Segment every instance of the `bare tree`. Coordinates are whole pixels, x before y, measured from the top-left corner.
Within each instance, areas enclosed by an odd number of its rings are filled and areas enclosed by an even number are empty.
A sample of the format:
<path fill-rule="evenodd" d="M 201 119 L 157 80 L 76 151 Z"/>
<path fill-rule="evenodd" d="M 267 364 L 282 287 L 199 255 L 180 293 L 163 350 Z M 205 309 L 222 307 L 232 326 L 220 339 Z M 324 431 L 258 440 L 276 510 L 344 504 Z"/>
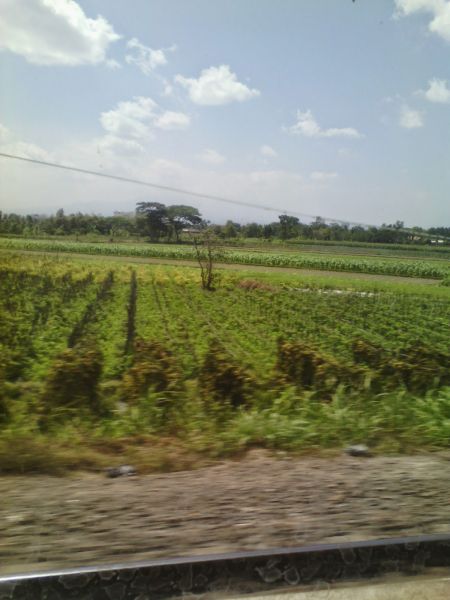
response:
<path fill-rule="evenodd" d="M 218 275 L 215 269 L 214 261 L 219 257 L 215 238 L 211 230 L 206 229 L 201 232 L 201 242 L 198 235 L 191 236 L 196 253 L 196 257 L 200 267 L 201 273 L 201 284 L 203 289 L 210 291 L 214 291 L 215 285 L 218 281 Z"/>

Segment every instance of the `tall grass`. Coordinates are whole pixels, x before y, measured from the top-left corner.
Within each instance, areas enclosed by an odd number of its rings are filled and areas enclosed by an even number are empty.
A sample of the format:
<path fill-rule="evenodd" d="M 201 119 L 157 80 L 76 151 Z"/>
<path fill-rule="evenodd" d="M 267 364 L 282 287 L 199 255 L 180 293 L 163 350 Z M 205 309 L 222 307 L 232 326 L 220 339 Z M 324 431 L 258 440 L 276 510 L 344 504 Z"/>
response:
<path fill-rule="evenodd" d="M 266 393 L 249 409 L 238 410 L 226 420 L 213 419 L 194 395 L 183 397 L 182 411 L 169 422 L 159 419 L 158 412 L 161 398 L 151 395 L 126 411 L 112 413 L 106 420 L 75 421 L 43 433 L 35 422 L 26 421 L 17 414 L 9 424 L 0 431 L 0 473 L 19 473 L 32 472 L 62 474 L 78 469 L 100 470 L 109 465 L 133 460 L 142 472 L 180 469 L 202 465 L 208 460 L 240 454 L 247 449 L 256 447 L 293 452 L 332 450 L 340 451 L 350 443 L 367 443 L 373 452 L 393 453 L 431 449 L 448 448 L 450 440 L 450 388 L 429 392 L 421 397 L 399 390 L 388 394 L 372 395 L 351 394 L 340 388 L 329 402 L 324 403 L 313 393 L 299 394 L 294 388 L 285 390 L 271 402 Z"/>

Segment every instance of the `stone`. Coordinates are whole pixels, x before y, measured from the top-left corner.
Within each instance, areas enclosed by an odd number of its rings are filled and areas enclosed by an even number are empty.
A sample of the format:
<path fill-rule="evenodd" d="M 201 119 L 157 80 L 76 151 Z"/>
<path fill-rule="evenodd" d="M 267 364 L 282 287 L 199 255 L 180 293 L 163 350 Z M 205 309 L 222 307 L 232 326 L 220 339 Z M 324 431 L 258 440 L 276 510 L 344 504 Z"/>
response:
<path fill-rule="evenodd" d="M 362 444 L 356 444 L 358 445 L 353 445 L 346 448 L 345 451 L 348 455 L 358 457 L 367 457 L 371 456 L 370 450 L 369 449 L 366 445 Z"/>
<path fill-rule="evenodd" d="M 127 465 L 123 465 L 118 467 L 110 467 L 106 469 L 106 473 L 107 477 L 111 478 L 115 478 L 123 476 L 132 476 L 137 475 L 137 471 L 133 466 Z"/>

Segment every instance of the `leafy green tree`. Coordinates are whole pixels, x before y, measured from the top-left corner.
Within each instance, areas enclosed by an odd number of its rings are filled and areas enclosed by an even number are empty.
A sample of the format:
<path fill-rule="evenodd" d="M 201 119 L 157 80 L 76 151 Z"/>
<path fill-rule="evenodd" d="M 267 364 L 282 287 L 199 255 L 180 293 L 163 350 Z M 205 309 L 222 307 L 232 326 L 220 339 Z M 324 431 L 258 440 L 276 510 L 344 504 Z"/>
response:
<path fill-rule="evenodd" d="M 284 240 L 298 236 L 299 231 L 299 227 L 300 223 L 298 218 L 293 216 L 285 215 L 279 215 L 280 229 L 280 237 Z"/>
<path fill-rule="evenodd" d="M 151 241 L 158 241 L 168 230 L 168 213 L 167 208 L 164 204 L 156 202 L 137 202 L 136 213 L 138 230 L 144 235 L 148 236 Z"/>
<path fill-rule="evenodd" d="M 272 224 L 267 224 L 263 226 L 263 237 L 267 239 L 269 239 L 275 236 L 276 234 L 276 227 Z"/>
<path fill-rule="evenodd" d="M 239 228 L 239 224 L 235 223 L 230 220 L 228 220 L 225 225 L 223 231 L 225 237 L 228 238 L 233 238 L 237 237 Z"/>
<path fill-rule="evenodd" d="M 64 210 L 61 208 L 56 212 L 55 223 L 57 230 L 58 234 L 65 234 L 69 232 L 69 226 L 68 220 L 65 215 Z"/>
<path fill-rule="evenodd" d="M 242 227 L 242 230 L 244 237 L 253 238 L 257 238 L 262 237 L 263 231 L 263 226 L 257 223 L 253 222 Z"/>
<path fill-rule="evenodd" d="M 202 224 L 202 218 L 197 208 L 185 205 L 172 205 L 167 208 L 168 231 L 169 241 L 174 233 L 177 243 L 179 240 L 180 234 L 184 228 L 198 226 Z"/>

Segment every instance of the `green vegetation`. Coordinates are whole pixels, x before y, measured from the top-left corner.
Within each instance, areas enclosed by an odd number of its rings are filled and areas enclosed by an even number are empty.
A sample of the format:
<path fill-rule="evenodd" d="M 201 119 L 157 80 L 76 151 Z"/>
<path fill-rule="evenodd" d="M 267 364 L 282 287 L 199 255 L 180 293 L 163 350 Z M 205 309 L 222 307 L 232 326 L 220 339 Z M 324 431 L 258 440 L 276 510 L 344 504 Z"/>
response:
<path fill-rule="evenodd" d="M 53 215 L 24 215 L 0 213 L 0 235 L 15 235 L 28 237 L 63 236 L 81 237 L 87 241 L 103 238 L 112 240 L 143 237 L 152 241 L 181 241 L 184 229 L 203 227 L 205 223 L 196 207 L 181 205 L 167 206 L 158 202 L 139 202 L 134 213 L 116 213 L 112 216 L 107 216 L 79 213 L 66 215 L 61 208 Z M 419 227 L 405 229 L 403 221 L 397 221 L 393 224 L 384 224 L 378 227 L 374 226 L 351 225 L 341 222 L 330 222 L 320 217 L 308 223 L 301 222 L 297 217 L 283 214 L 278 216 L 278 221 L 266 224 L 252 223 L 242 224 L 229 220 L 224 225 L 212 224 L 211 228 L 216 236 L 224 241 L 241 243 L 247 238 L 255 243 L 277 241 L 297 243 L 353 244 L 358 245 L 370 244 L 376 247 L 396 244 L 403 248 L 416 248 L 425 247 L 431 250 L 439 250 L 450 245 L 450 227 L 437 227 L 426 229 Z"/>
<path fill-rule="evenodd" d="M 399 276 L 443 279 L 449 276 L 450 264 L 445 261 L 437 260 L 388 259 L 377 257 L 363 257 L 319 255 L 285 252 L 221 250 L 220 262 L 227 263 L 295 268 L 353 272 Z M 163 258 L 175 260 L 197 260 L 195 248 L 181 245 L 92 243 L 45 240 L 32 240 L 8 238 L 0 238 L 0 249 L 66 253 L 79 253 L 110 256 L 129 256 L 145 258 Z"/>
<path fill-rule="evenodd" d="M 305 252 L 347 255 L 398 257 L 415 259 L 419 258 L 450 259 L 450 247 L 446 245 L 403 244 L 360 242 L 345 240 L 339 241 L 300 239 L 278 240 L 246 238 L 223 239 L 222 243 L 228 247 L 251 249 L 259 249 L 272 251 L 279 250 L 285 251 L 287 250 Z M 102 241 L 98 238 L 85 241 Z"/>
<path fill-rule="evenodd" d="M 72 468 L 102 468 L 119 453 L 143 469 L 187 467 L 215 456 L 238 452 L 255 445 L 294 451 L 339 447 L 350 442 L 364 442 L 384 450 L 405 451 L 417 446 L 444 447 L 450 442 L 450 358 L 449 343 L 450 292 L 448 287 L 361 282 L 326 279 L 280 274 L 249 278 L 245 272 L 223 273 L 216 291 L 202 290 L 199 273 L 196 269 L 142 265 L 130 266 L 87 257 L 80 260 L 52 256 L 27 256 L 4 253 L 0 269 L 0 389 L 0 472 L 39 471 L 60 473 Z"/>

